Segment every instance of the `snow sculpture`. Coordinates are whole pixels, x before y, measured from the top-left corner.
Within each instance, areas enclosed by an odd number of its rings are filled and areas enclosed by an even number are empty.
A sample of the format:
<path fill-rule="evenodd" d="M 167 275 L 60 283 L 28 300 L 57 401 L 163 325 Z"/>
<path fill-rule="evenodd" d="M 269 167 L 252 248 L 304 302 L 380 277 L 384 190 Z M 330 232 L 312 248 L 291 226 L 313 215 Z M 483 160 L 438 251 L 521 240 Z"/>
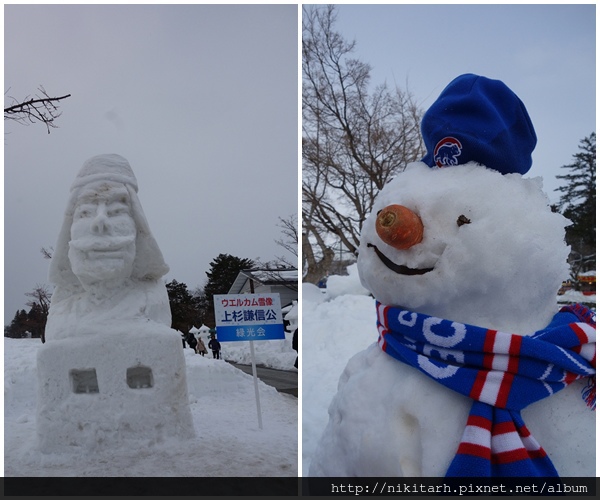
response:
<path fill-rule="evenodd" d="M 179 335 L 170 328 L 171 316 L 166 288 L 160 279 L 168 270 L 144 215 L 137 193 L 137 180 L 127 160 L 119 155 L 98 155 L 86 161 L 74 181 L 49 273 L 50 279 L 56 286 L 52 298 L 46 329 L 46 342 L 39 351 L 37 362 L 39 384 L 37 426 L 38 441 L 42 451 L 51 452 L 79 447 L 107 446 L 130 439 L 145 440 L 150 444 L 171 437 L 189 438 L 195 435 L 188 401 L 184 358 Z"/>
<path fill-rule="evenodd" d="M 537 475 L 529 463 L 547 454 L 559 476 L 595 476 L 595 412 L 586 406 L 582 393 L 592 405 L 592 394 L 586 392 L 595 372 L 595 315 L 587 311 L 563 324 L 559 338 L 576 335 L 583 346 L 564 355 L 578 361 L 581 380 L 550 382 L 555 367 L 543 363 L 525 398 L 540 388 L 545 397 L 517 410 L 534 438 L 519 436 L 517 431 L 486 430 L 490 417 L 473 414 L 475 386 L 467 383 L 470 376 L 483 375 L 478 391 L 502 408 L 501 397 L 514 395 L 511 384 L 516 362 L 521 370 L 529 367 L 529 361 L 520 356 L 523 339 L 558 322 L 567 312 L 558 314 L 556 294 L 568 272 L 564 227 L 570 222 L 551 210 L 540 179 L 521 176 L 529 169 L 535 137 L 522 103 L 500 82 L 465 74 L 450 84 L 424 118 L 423 129 L 429 153 L 422 162 L 413 163 L 383 188 L 362 230 L 358 264 L 361 281 L 379 303 L 373 314 L 379 330 L 379 340 L 349 360 L 329 408 L 329 420 L 310 463 L 309 476 L 416 476 L 423 477 L 496 475 L 499 462 L 504 475 Z M 473 369 L 467 377 L 463 368 L 477 348 L 465 346 L 474 324 L 483 328 L 482 337 L 497 340 L 486 357 L 477 353 L 487 369 Z M 435 145 L 456 144 L 455 156 L 461 162 L 437 165 Z M 501 147 L 515 137 L 521 148 L 528 141 L 529 155 L 512 146 L 504 148 L 511 156 L 507 162 Z M 455 461 L 480 452 L 481 456 L 453 468 Z M 463 113 L 464 122 L 445 116 L 445 112 Z M 431 127 L 440 127 L 440 137 L 430 141 Z M 460 134 L 472 117 L 471 137 Z M 513 114 L 504 124 L 493 123 L 502 114 Z M 506 105 L 494 110 L 499 94 Z M 496 128 L 499 137 L 481 137 Z M 468 157 L 474 143 L 478 147 L 475 158 Z M 508 338 L 512 343 L 508 346 L 498 345 Z M 493 354 L 505 350 L 513 356 Z M 399 327 L 406 335 L 395 335 Z M 475 99 L 485 93 L 489 99 Z"/>

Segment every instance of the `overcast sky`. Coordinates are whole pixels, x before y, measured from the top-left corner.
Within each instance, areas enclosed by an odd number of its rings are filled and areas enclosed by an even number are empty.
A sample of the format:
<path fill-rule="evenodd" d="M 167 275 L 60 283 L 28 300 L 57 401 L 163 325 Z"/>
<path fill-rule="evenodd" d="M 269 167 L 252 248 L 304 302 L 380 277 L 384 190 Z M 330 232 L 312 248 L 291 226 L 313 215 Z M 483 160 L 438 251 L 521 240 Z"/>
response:
<path fill-rule="evenodd" d="M 204 285 L 210 262 L 220 253 L 266 261 L 287 253 L 273 241 L 280 237 L 279 218 L 297 213 L 298 115 L 297 4 L 281 5 L 102 5 L 10 5 L 4 7 L 5 91 L 19 100 L 43 85 L 51 95 L 73 95 L 62 103 L 58 127 L 48 135 L 43 125 L 22 126 L 5 122 L 4 149 L 4 190 L 5 322 L 10 321 L 17 309 L 25 307 L 25 293 L 46 280 L 48 264 L 39 249 L 55 245 L 70 185 L 84 160 L 99 153 L 118 153 L 129 159 L 140 184 L 140 197 L 152 230 L 172 271 L 165 278 L 185 282 L 190 289 Z M 338 5 L 337 31 L 357 43 L 356 56 L 372 65 L 373 82 L 408 87 L 425 111 L 453 78 L 467 71 L 502 80 L 525 102 L 539 139 L 528 176 L 541 176 L 552 203 L 558 200 L 556 176 L 567 172 L 559 167 L 572 162 L 581 140 L 596 129 L 595 5 Z"/>
<path fill-rule="evenodd" d="M 33 94 L 41 84 L 51 96 L 72 95 L 60 104 L 62 114 L 49 135 L 42 123 L 26 127 L 7 121 L 4 125 L 4 258 L 5 324 L 10 322 L 18 309 L 26 308 L 26 294 L 38 284 L 46 284 L 49 261 L 43 258 L 39 249 L 55 245 L 72 181 L 85 160 L 97 154 L 116 153 L 128 159 L 138 179 L 140 199 L 151 229 L 171 270 L 165 278 L 186 283 L 191 290 L 205 284 L 210 262 L 221 253 L 268 262 L 282 255 L 293 261 L 295 257 L 274 242 L 282 236 L 278 217 L 289 218 L 298 208 L 298 5 L 9 5 L 4 7 L 4 85 L 8 95 L 20 99 Z"/>
<path fill-rule="evenodd" d="M 559 167 L 573 162 L 573 155 L 579 152 L 580 141 L 595 131 L 596 119 L 596 38 L 596 5 L 491 5 L 454 5 L 337 5 L 338 18 L 335 27 L 347 40 L 356 42 L 355 56 L 372 66 L 372 84 L 386 83 L 409 89 L 423 110 L 427 109 L 451 80 L 464 73 L 473 73 L 504 81 L 524 102 L 535 128 L 538 140 L 533 156 L 533 165 L 526 177 L 543 176 L 544 187 L 552 202 L 558 201 L 560 194 L 553 190 L 565 182 L 555 177 L 569 171 Z"/>

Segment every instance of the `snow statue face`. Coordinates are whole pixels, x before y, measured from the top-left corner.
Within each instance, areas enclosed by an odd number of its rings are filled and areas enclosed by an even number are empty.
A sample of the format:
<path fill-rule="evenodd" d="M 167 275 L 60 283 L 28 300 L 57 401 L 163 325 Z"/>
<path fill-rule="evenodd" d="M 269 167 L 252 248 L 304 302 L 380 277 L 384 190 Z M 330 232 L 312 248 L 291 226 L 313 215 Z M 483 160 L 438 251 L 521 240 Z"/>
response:
<path fill-rule="evenodd" d="M 519 174 L 503 174 L 474 163 L 437 169 L 418 162 L 410 165 L 381 191 L 363 227 L 359 251 L 358 266 L 361 282 L 380 302 L 455 321 L 524 334 L 545 327 L 556 311 L 556 294 L 563 280 L 568 277 L 568 248 L 564 242 L 564 228 L 569 222 L 559 214 L 551 212 L 547 198 L 541 189 L 541 178 L 525 179 Z"/>
<path fill-rule="evenodd" d="M 75 292 L 83 283 L 79 278 L 88 283 L 116 275 L 120 277 L 129 275 L 132 279 L 140 281 L 157 281 L 169 270 L 147 223 L 137 192 L 138 187 L 136 178 L 127 160 L 116 154 L 94 156 L 85 162 L 71 187 L 71 194 L 50 267 L 49 280 L 59 287 Z M 111 270 L 110 261 L 116 268 Z"/>
<path fill-rule="evenodd" d="M 131 276 L 135 254 L 136 225 L 133 219 L 129 193 L 124 185 L 109 181 L 99 181 L 83 187 L 76 200 L 71 229 L 68 256 L 74 273 L 84 286 L 107 280 L 122 280 Z"/>
<path fill-rule="evenodd" d="M 149 319 L 170 327 L 171 315 L 166 288 L 160 279 L 169 270 L 148 225 L 137 194 L 138 187 L 136 178 L 127 160 L 119 155 L 110 154 L 92 157 L 84 163 L 73 183 L 62 226 L 50 265 L 49 280 L 56 285 L 52 298 L 46 329 L 46 340 L 105 332 L 108 322 L 125 329 L 132 329 L 125 322 L 145 322 Z"/>

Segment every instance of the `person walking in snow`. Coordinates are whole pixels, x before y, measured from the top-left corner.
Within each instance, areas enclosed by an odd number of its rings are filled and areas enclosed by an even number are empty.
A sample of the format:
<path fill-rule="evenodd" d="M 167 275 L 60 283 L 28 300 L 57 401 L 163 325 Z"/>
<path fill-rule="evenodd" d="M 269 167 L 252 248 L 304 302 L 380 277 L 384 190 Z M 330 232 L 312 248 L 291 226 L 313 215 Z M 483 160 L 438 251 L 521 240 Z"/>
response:
<path fill-rule="evenodd" d="M 208 346 L 212 351 L 214 360 L 215 359 L 220 359 L 220 352 L 221 346 L 219 342 L 215 337 L 215 334 L 211 334 L 211 338 L 209 342 Z"/>
<path fill-rule="evenodd" d="M 297 336 L 298 332 L 298 328 L 294 331 L 293 335 L 292 344 L 292 348 L 298 352 L 298 341 Z M 294 365 L 297 369 L 298 367 L 298 357 L 297 355 Z"/>
<path fill-rule="evenodd" d="M 197 342 L 196 351 L 197 353 L 202 355 L 203 356 L 208 353 L 205 345 L 201 337 L 198 337 Z"/>
<path fill-rule="evenodd" d="M 189 331 L 186 337 L 186 340 L 189 346 L 194 350 L 196 350 L 197 342 L 197 341 L 193 333 Z"/>

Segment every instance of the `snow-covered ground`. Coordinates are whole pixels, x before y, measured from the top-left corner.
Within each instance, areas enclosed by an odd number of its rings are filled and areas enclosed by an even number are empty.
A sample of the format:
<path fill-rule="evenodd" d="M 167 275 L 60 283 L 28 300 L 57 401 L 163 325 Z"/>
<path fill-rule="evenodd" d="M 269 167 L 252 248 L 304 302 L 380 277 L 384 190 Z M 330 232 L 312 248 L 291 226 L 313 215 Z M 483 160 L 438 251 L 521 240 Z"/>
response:
<path fill-rule="evenodd" d="M 36 449 L 36 397 L 37 393 L 36 352 L 42 345 L 39 339 L 5 339 L 4 344 L 4 476 L 47 477 L 225 477 L 298 477 L 298 398 L 280 392 L 258 380 L 262 427 L 259 428 L 254 378 L 222 360 L 213 360 L 211 354 L 204 357 L 194 353 L 189 347 L 184 349 L 189 400 L 197 437 L 188 441 L 172 440 L 152 445 L 140 442 L 140 446 L 123 445 L 116 449 L 43 454 Z M 293 370 L 296 352 L 291 349 L 292 333 L 286 332 L 286 340 L 255 341 L 256 363 L 279 369 Z M 223 359 L 250 364 L 250 351 L 248 342 L 222 343 Z M 297 321 L 297 314 L 291 311 L 286 319 Z"/>
<path fill-rule="evenodd" d="M 328 423 L 328 407 L 337 390 L 338 379 L 350 358 L 377 340 L 377 333 L 374 314 L 375 304 L 374 300 L 360 284 L 356 266 L 352 266 L 348 277 L 334 276 L 328 277 L 327 292 L 310 284 L 303 284 L 302 293 L 301 355 L 302 385 L 302 476 L 308 476 L 310 461 L 322 433 Z"/>
<path fill-rule="evenodd" d="M 376 342 L 378 334 L 376 328 L 375 301 L 360 284 L 356 265 L 349 267 L 350 275 L 346 277 L 334 276 L 329 278 L 326 291 L 309 284 L 304 284 L 302 292 L 302 328 L 301 332 L 302 346 L 302 420 L 302 476 L 308 476 L 310 463 L 318 442 L 328 422 L 328 407 L 337 390 L 338 380 L 351 357 Z M 377 416 L 373 415 L 372 424 L 377 425 Z"/>

